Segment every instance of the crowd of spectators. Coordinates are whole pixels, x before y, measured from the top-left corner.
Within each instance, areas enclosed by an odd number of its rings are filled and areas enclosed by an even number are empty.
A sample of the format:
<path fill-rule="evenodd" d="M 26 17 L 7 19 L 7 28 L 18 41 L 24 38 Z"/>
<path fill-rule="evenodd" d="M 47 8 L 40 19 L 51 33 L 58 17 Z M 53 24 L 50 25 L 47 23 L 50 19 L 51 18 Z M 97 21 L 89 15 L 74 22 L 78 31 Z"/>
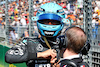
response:
<path fill-rule="evenodd" d="M 15 29 L 10 32 L 11 34 L 9 35 L 12 35 L 12 31 L 14 31 L 13 35 L 17 38 L 16 39 L 14 38 L 15 41 L 18 37 L 18 34 L 16 37 L 16 35 L 14 35 L 19 33 L 15 31 L 17 31 L 19 26 L 24 27 L 28 26 L 29 24 L 29 0 L 18 0 L 20 1 L 9 2 L 8 7 L 8 16 L 9 16 L 8 18 L 10 27 L 14 28 Z M 47 3 L 51 1 L 56 3 L 60 5 L 64 8 L 66 19 L 74 20 L 73 21 L 73 23 L 70 22 L 70 24 L 77 25 L 75 24 L 79 25 L 83 25 L 83 6 L 81 2 L 80 5 L 77 1 L 77 0 L 73 2 L 72 1 L 64 0 L 59 1 L 55 0 L 34 0 L 33 5 L 33 10 L 34 8 L 33 15 L 35 16 L 37 12 L 39 6 L 43 4 Z M 97 5 L 95 1 L 92 2 L 93 8 L 93 18 L 92 22 L 94 25 L 92 25 L 94 28 L 95 23 L 99 23 L 97 24 L 100 25 L 100 6 Z M 5 6 L 5 4 L 1 4 L 3 5 L 0 5 L 0 25 L 2 28 L 3 30 L 5 27 L 5 23 L 6 25 L 5 18 L 5 9 L 6 11 Z M 23 31 L 22 33 L 24 33 Z"/>

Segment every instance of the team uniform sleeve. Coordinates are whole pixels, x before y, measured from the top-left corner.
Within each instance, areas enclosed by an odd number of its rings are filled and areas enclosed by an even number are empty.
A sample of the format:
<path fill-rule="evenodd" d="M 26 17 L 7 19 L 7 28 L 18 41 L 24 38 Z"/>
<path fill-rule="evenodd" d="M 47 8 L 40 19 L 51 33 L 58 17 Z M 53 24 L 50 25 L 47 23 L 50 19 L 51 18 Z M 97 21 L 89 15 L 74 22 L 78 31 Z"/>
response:
<path fill-rule="evenodd" d="M 17 45 L 16 45 L 7 51 L 5 55 L 5 62 L 10 63 L 18 63 L 25 62 L 31 59 L 36 59 L 37 57 L 37 53 L 34 51 L 33 53 L 28 51 L 27 42 L 25 43 L 21 42 Z"/>

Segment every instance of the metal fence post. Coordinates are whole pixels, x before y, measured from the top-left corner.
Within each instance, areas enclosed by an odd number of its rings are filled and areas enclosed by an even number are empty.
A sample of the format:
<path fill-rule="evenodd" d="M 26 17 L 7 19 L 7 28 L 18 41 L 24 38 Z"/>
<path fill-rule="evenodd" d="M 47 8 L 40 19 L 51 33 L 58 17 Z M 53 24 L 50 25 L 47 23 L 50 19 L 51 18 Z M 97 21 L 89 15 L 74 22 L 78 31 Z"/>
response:
<path fill-rule="evenodd" d="M 6 7 L 5 14 L 6 20 L 5 18 L 6 25 L 6 29 L 5 27 L 6 31 L 6 40 L 8 46 L 9 44 L 9 38 L 8 40 L 9 34 L 9 25 L 8 16 L 9 18 L 8 13 L 8 0 L 6 0 L 5 7 Z"/>
<path fill-rule="evenodd" d="M 31 18 L 33 17 L 33 0 L 29 0 L 29 35 L 31 38 L 32 34 L 32 26 L 33 28 L 32 24 L 33 26 Z"/>

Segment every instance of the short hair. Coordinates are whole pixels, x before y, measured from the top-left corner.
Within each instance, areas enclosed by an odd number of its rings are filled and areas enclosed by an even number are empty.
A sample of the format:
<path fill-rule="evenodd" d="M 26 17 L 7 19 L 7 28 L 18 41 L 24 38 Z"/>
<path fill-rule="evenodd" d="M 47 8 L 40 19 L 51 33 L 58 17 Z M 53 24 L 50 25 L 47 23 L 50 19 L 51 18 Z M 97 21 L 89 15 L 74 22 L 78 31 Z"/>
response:
<path fill-rule="evenodd" d="M 68 50 L 70 50 L 76 53 L 79 53 L 84 45 L 87 39 L 87 37 L 85 33 L 81 28 L 77 27 L 73 27 L 69 29 L 65 32 L 65 34 L 67 37 L 68 40 L 67 43 L 68 41 L 67 46 Z"/>

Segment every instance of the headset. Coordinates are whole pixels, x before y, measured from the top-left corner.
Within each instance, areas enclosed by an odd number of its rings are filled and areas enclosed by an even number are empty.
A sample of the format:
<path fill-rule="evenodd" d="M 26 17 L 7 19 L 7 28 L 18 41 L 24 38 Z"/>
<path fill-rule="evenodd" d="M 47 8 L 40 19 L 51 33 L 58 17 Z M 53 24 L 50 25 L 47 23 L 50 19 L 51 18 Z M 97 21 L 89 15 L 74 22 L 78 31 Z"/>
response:
<path fill-rule="evenodd" d="M 83 46 L 79 53 L 83 55 L 87 55 L 90 48 L 91 47 L 89 42 L 87 40 L 84 46 Z M 65 32 L 74 27 L 78 27 L 74 25 L 73 25 L 69 27 L 64 31 L 64 38 L 65 36 L 64 40 L 64 47 L 66 47 L 67 49 L 68 43 L 68 39 L 66 35 L 65 34 Z M 86 35 L 85 31 L 84 34 Z"/>
<path fill-rule="evenodd" d="M 76 62 L 73 60 L 68 59 L 60 61 L 61 65 L 60 63 L 60 67 L 89 67 L 89 65 L 85 62 Z"/>
<path fill-rule="evenodd" d="M 72 60 L 66 59 L 68 60 L 63 60 L 59 62 L 61 63 L 60 67 L 68 67 L 65 65 L 70 65 L 72 67 L 77 67 L 77 63 Z"/>

